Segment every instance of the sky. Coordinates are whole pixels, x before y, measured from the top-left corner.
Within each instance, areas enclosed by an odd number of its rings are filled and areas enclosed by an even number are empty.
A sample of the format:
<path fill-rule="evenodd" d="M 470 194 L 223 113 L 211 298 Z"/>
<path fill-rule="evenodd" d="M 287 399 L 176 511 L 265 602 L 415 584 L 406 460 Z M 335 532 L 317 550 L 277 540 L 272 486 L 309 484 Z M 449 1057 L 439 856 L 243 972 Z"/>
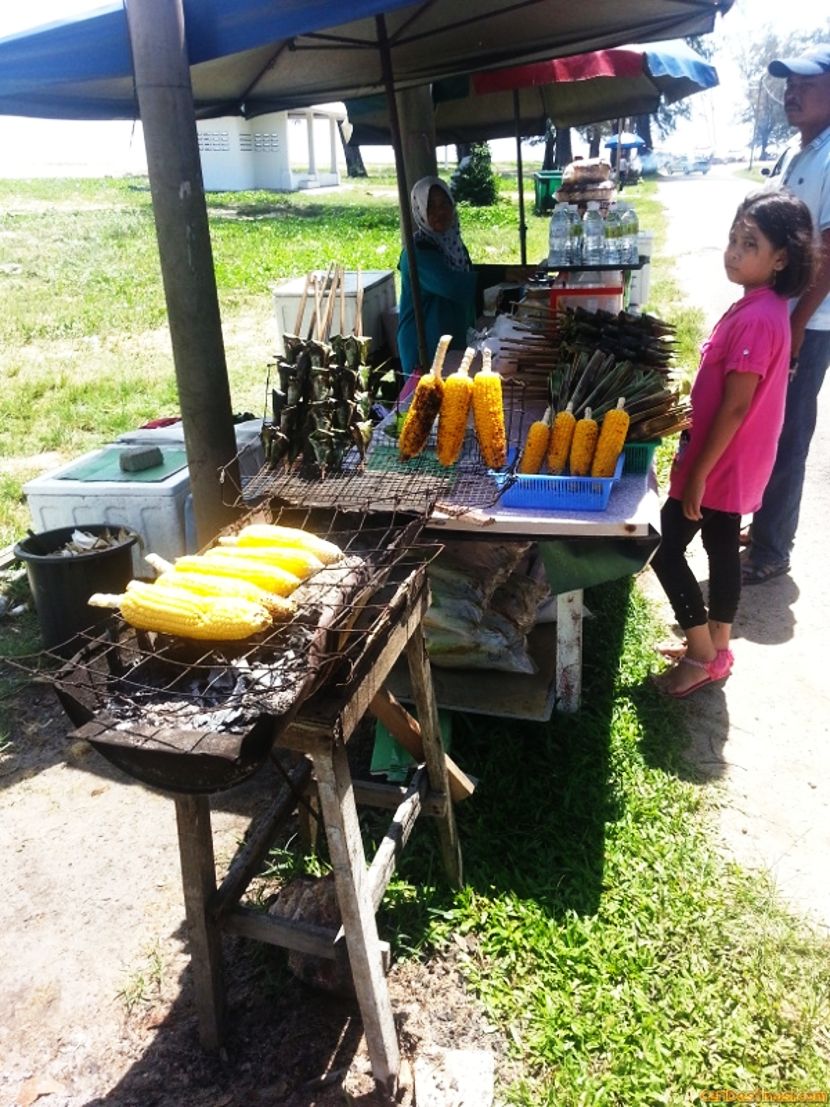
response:
<path fill-rule="evenodd" d="M 736 122 L 736 105 L 743 102 L 743 88 L 731 53 L 737 44 L 756 35 L 765 24 L 782 34 L 814 28 L 824 20 L 824 3 L 814 0 L 736 0 L 733 9 L 719 22 L 710 40 L 715 49 L 713 60 L 721 79 L 719 88 L 690 97 L 692 120 L 683 123 L 659 147 L 675 152 L 698 150 L 723 154 L 733 150 L 746 150 L 750 138 L 749 127 Z M 0 116 L 0 177 L 45 176 L 57 175 L 96 176 L 146 172 L 141 124 L 37 120 Z M 103 6 L 101 0 L 30 0 L 17 6 L 6 1 L 0 4 L 0 38 L 39 24 Z M 495 159 L 514 159 L 515 143 L 511 140 L 501 140 L 492 144 Z M 391 160 L 391 150 L 372 146 L 364 155 L 367 161 Z M 529 164 L 540 155 L 538 146 L 524 150 Z M 442 147 L 438 152 L 440 163 L 445 155 Z"/>

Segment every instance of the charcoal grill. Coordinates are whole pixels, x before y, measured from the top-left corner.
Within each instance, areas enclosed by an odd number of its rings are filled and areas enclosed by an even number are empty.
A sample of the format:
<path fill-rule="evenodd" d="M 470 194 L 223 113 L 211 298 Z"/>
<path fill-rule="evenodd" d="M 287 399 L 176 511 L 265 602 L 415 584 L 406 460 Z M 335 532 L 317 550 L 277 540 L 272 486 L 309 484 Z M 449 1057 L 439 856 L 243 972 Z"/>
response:
<path fill-rule="evenodd" d="M 421 623 L 429 602 L 426 566 L 439 547 L 422 542 L 423 514 L 335 509 L 291 509 L 270 504 L 239 523 L 262 521 L 300 525 L 338 544 L 346 554 L 342 563 L 317 572 L 294 593 L 300 613 L 287 624 L 238 644 L 204 644 L 132 630 L 115 617 L 106 632 L 86 636 L 79 652 L 56 673 L 55 688 L 79 736 L 130 775 L 170 794 L 174 801 L 200 1040 L 210 1050 L 218 1049 L 226 1031 L 221 936 L 225 931 L 348 964 L 363 1021 L 375 1081 L 388 1092 L 395 1091 L 400 1058 L 385 973 L 388 947 L 379 940 L 375 913 L 419 814 L 435 817 L 445 869 L 455 887 L 462 883 L 461 856 L 451 795 L 470 794 L 473 785 L 444 754 Z M 255 911 L 240 902 L 281 828 L 311 785 L 312 774 L 332 866 L 341 926 L 329 928 Z M 278 752 L 293 760 L 285 787 L 250 829 L 243 846 L 217 885 L 209 795 L 242 781 Z M 367 711 L 377 714 L 410 747 L 417 746 L 421 763 L 407 788 L 352 782 L 345 744 Z M 370 865 L 366 862 L 357 816 L 356 801 L 394 810 L 392 822 Z M 400 654 L 406 655 L 419 721 L 415 722 L 383 687 Z"/>

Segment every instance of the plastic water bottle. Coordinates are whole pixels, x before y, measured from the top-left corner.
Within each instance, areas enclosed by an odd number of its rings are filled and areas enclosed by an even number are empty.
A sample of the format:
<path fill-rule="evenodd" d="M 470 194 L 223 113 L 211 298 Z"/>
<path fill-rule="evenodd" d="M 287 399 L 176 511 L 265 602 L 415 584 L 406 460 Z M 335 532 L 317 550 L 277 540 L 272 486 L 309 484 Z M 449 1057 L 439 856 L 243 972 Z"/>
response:
<path fill-rule="evenodd" d="M 552 267 L 570 264 L 570 219 L 565 205 L 557 204 L 551 217 L 549 232 L 549 246 L 548 265 Z"/>
<path fill-rule="evenodd" d="M 583 221 L 583 263 L 590 266 L 602 264 L 604 249 L 604 224 L 598 201 L 589 201 Z"/>
<path fill-rule="evenodd" d="M 639 222 L 636 212 L 633 207 L 629 206 L 623 211 L 620 221 L 621 229 L 621 264 L 636 264 L 639 260 Z"/>
<path fill-rule="evenodd" d="M 621 264 L 621 249 L 622 235 L 621 218 L 616 208 L 616 204 L 612 202 L 604 222 L 604 260 L 610 265 L 615 266 Z"/>
<path fill-rule="evenodd" d="M 578 211 L 577 205 L 573 204 L 567 205 L 570 224 L 570 263 L 573 265 L 578 265 L 582 263 L 583 257 L 583 231 L 582 220 Z"/>

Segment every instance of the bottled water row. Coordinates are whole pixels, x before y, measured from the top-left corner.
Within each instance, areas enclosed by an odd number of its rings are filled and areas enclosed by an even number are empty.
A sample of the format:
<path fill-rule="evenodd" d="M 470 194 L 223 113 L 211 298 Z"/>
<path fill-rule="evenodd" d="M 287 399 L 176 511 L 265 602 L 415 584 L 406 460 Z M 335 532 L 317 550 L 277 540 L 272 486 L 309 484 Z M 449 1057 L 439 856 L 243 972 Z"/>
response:
<path fill-rule="evenodd" d="M 635 210 L 629 204 L 621 209 L 616 203 L 611 202 L 607 215 L 603 218 L 598 201 L 590 201 L 583 217 L 575 204 L 558 203 L 550 220 L 548 266 L 577 265 L 617 265 L 636 264 L 639 259 L 639 224 Z"/>

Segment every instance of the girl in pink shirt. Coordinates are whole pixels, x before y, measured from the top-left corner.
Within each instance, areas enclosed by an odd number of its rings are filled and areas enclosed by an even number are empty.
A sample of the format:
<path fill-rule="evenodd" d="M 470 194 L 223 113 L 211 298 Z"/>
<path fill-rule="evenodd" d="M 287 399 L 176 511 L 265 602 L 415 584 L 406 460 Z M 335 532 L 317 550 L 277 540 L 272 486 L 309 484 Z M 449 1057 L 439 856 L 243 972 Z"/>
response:
<path fill-rule="evenodd" d="M 661 691 L 678 698 L 729 675 L 734 660 L 728 644 L 742 586 L 739 547 L 741 516 L 758 508 L 773 465 L 783 418 L 790 363 L 790 331 L 787 298 L 800 295 L 811 279 L 814 255 L 812 220 L 805 204 L 785 192 L 751 195 L 740 205 L 731 228 L 723 260 L 729 280 L 744 287 L 744 296 L 726 312 L 702 348 L 702 358 L 691 393 L 692 425 L 683 435 L 672 467 L 669 494 L 661 514 L 662 542 L 651 564 L 670 601 L 678 624 L 686 632 L 686 646 L 674 667 L 657 679 Z M 699 530 L 709 562 L 709 611 L 705 607 L 702 592 L 686 560 L 685 550 Z"/>

